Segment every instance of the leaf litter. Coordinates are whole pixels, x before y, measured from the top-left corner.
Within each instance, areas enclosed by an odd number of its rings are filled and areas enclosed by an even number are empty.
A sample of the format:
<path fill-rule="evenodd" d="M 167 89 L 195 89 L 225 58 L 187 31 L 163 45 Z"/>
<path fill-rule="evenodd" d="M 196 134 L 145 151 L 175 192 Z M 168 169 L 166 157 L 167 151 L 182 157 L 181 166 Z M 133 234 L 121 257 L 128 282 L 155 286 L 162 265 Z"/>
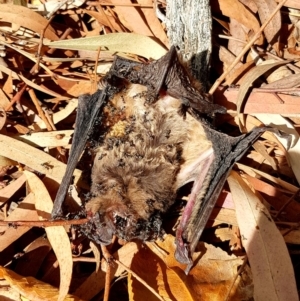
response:
<path fill-rule="evenodd" d="M 230 135 L 237 135 L 240 128 L 246 132 L 261 124 L 274 126 L 291 135 L 293 143 L 288 148 L 285 140 L 266 132 L 259 141 L 235 167 L 214 209 L 195 253 L 195 265 L 189 275 L 185 275 L 183 266 L 174 259 L 174 234 L 172 227 L 179 214 L 175 212 L 166 219 L 167 234 L 162 241 L 148 243 L 115 241 L 109 250 L 116 261 L 109 264 L 109 284 L 106 275 L 108 265 L 96 246 L 83 237 L 73 237 L 72 230 L 68 225 L 51 227 L 42 230 L 32 226 L 14 228 L 0 225 L 0 298 L 39 300 L 102 300 L 105 286 L 110 285 L 110 300 L 140 300 L 147 296 L 147 300 L 273 300 L 298 300 L 297 285 L 300 275 L 296 268 L 299 264 L 300 223 L 299 170 L 299 109 L 298 101 L 300 89 L 299 70 L 299 41 L 298 37 L 300 8 L 297 1 L 289 0 L 270 18 L 277 6 L 276 0 L 232 1 L 217 0 L 212 6 L 213 28 L 216 43 L 211 68 L 215 75 L 213 91 L 214 101 L 228 108 L 228 114 L 217 119 L 216 126 Z M 57 6 L 57 1 L 47 1 L 44 6 L 38 1 L 28 1 L 27 6 L 0 4 L 1 56 L 0 69 L 0 219 L 7 221 L 32 221 L 49 218 L 53 200 L 65 170 L 79 95 L 94 92 L 98 83 L 108 69 L 116 53 L 142 62 L 161 57 L 169 46 L 165 25 L 155 14 L 155 4 L 165 13 L 166 1 L 111 1 L 107 2 L 83 1 Z M 67 199 L 75 199 L 75 207 L 80 205 L 75 191 L 86 188 L 87 182 L 78 181 L 84 168 L 80 163 L 75 173 L 74 186 Z M 261 23 L 271 22 L 261 30 Z M 262 31 L 258 39 L 252 37 Z M 271 63 L 262 66 L 262 61 Z"/>

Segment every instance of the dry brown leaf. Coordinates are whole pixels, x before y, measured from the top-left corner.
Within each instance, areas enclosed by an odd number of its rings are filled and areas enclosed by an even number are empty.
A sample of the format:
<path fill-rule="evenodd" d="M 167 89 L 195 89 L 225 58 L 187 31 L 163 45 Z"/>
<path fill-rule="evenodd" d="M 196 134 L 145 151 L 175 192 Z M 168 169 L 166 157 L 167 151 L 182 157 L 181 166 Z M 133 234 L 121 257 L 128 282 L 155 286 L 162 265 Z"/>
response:
<path fill-rule="evenodd" d="M 249 92 L 249 90 L 253 84 L 255 80 L 257 80 L 259 77 L 272 69 L 288 63 L 288 61 L 279 61 L 279 62 L 268 64 L 260 65 L 253 68 L 245 75 L 241 84 L 236 102 L 238 114 L 242 113 L 243 107 L 246 100 L 246 97 Z M 240 125 L 244 125 L 244 121 L 241 121 Z"/>
<path fill-rule="evenodd" d="M 32 301 L 58 301 L 59 293 L 58 289 L 48 284 L 38 280 L 32 277 L 25 277 L 21 276 L 14 272 L 10 270 L 0 266 L 0 278 L 4 278 L 9 284 L 12 288 L 18 292 L 24 297 Z M 85 301 L 76 296 L 67 294 L 63 301 Z"/>
<path fill-rule="evenodd" d="M 116 5 L 113 10 L 117 13 L 119 19 L 123 24 L 123 25 L 131 31 L 135 33 L 136 33 L 147 36 L 153 36 L 153 33 L 146 22 L 145 23 L 144 17 L 142 13 L 140 8 L 132 6 L 132 2 L 129 0 L 123 0 L 122 3 L 123 5 L 121 6 Z M 109 2 L 118 4 L 120 0 L 110 0 Z M 123 4 L 128 4 L 128 6 L 123 6 L 125 5 Z"/>
<path fill-rule="evenodd" d="M 260 25 L 258 21 L 254 15 L 241 3 L 237 0 L 219 0 L 218 3 L 220 7 L 220 9 L 224 15 L 234 19 L 245 26 L 254 33 L 258 32 L 260 27 Z M 261 37 L 257 42 L 258 44 L 262 44 L 263 42 L 263 37 Z"/>
<path fill-rule="evenodd" d="M 62 131 L 42 132 L 32 133 L 29 135 L 13 135 L 12 138 L 26 143 L 30 145 L 32 145 L 36 147 L 51 147 L 66 146 L 70 145 L 71 134 L 72 135 L 74 131 L 75 130 L 60 130 Z"/>
<path fill-rule="evenodd" d="M 158 19 L 156 15 L 155 10 L 153 7 L 156 3 L 151 0 L 138 0 L 137 2 L 142 6 L 141 10 L 146 20 L 146 23 L 150 28 L 154 36 L 155 37 L 161 41 L 165 46 L 169 48 L 169 45 L 168 38 L 165 31 L 162 26 L 161 22 Z M 148 8 L 144 7 L 148 6 Z"/>
<path fill-rule="evenodd" d="M 269 114 L 256 114 L 255 116 L 262 122 L 266 125 L 271 125 L 282 131 L 287 134 L 289 134 L 292 139 L 291 147 L 287 150 L 287 144 L 288 142 L 286 138 L 277 137 L 281 144 L 286 148 L 288 160 L 293 171 L 297 179 L 298 183 L 300 183 L 300 138 L 298 133 L 293 126 L 292 123 L 283 117 L 277 114 L 273 115 Z"/>
<path fill-rule="evenodd" d="M 298 189 L 299 188 L 281 179 L 270 175 L 257 169 L 250 167 L 252 166 L 247 166 L 243 164 L 239 163 L 236 163 L 239 169 L 243 171 L 249 175 L 253 177 L 258 177 L 256 176 L 262 177 L 276 184 L 293 193 L 295 193 Z"/>
<path fill-rule="evenodd" d="M 4 126 L 6 123 L 7 117 L 6 112 L 3 107 L 0 106 L 0 132 L 1 130 Z"/>
<path fill-rule="evenodd" d="M 96 242 L 90 241 L 89 245 L 94 255 L 94 257 L 96 261 L 96 265 L 95 272 L 98 273 L 101 266 L 100 267 L 101 261 L 101 257 L 100 246 L 95 243 Z"/>
<path fill-rule="evenodd" d="M 14 193 L 18 190 L 25 184 L 26 179 L 27 178 L 23 175 L 11 183 L 7 186 L 0 190 L 0 203 L 4 203 L 5 202 L 12 197 Z"/>
<path fill-rule="evenodd" d="M 72 257 L 71 246 L 69 238 L 64 227 L 62 226 L 56 226 L 52 227 L 47 227 L 45 230 L 47 234 L 48 239 L 58 260 L 60 271 L 60 284 L 59 295 L 57 299 L 58 301 L 62 301 L 68 293 L 72 277 L 73 262 Z M 31 191 L 34 195 L 36 200 L 35 205 L 40 220 L 50 219 L 53 206 L 53 202 L 46 188 L 41 180 L 37 176 L 30 172 L 24 171 L 29 186 Z"/>
<path fill-rule="evenodd" d="M 291 115 L 300 114 L 300 107 L 298 102 L 298 98 L 292 95 L 275 93 L 270 93 L 262 88 L 259 89 L 255 89 L 247 96 L 247 100 L 243 109 L 243 113 L 248 114 L 266 113 L 275 114 L 282 114 L 286 116 Z M 240 89 L 236 88 L 229 88 L 226 90 L 216 90 L 214 98 L 218 104 L 225 106 L 227 109 L 231 110 L 236 111 L 236 103 Z M 247 76 L 247 72 L 242 79 L 242 80 L 237 83 L 241 83 L 240 84 L 244 81 L 244 77 Z M 233 74 L 232 78 L 235 79 Z M 228 82 L 231 80 L 229 77 Z"/>
<path fill-rule="evenodd" d="M 252 270 L 254 283 L 254 299 L 263 301 L 268 300 L 298 300 L 298 296 L 292 263 L 289 254 L 282 236 L 276 226 L 267 210 L 249 187 L 236 172 L 231 172 L 228 181 L 236 208 L 237 218 L 241 234 L 243 246 L 245 247 Z"/>
<path fill-rule="evenodd" d="M 262 87 L 264 89 L 276 89 L 287 88 L 291 88 L 298 87 L 300 84 L 300 73 L 296 73 L 298 74 L 292 74 L 288 76 L 278 79 L 278 80 L 268 84 Z"/>
<path fill-rule="evenodd" d="M 231 36 L 235 39 L 231 39 L 231 37 L 228 41 L 228 50 L 236 56 L 242 51 L 244 47 L 247 40 L 246 32 L 241 23 L 237 22 L 236 19 L 232 18 L 230 19 L 229 28 Z"/>
<path fill-rule="evenodd" d="M 208 300 L 222 301 L 227 300 L 235 301 L 246 300 L 251 300 L 253 292 L 251 280 L 249 274 L 247 280 L 243 279 L 237 275 L 238 266 L 242 264 L 243 260 L 233 255 L 229 255 L 224 251 L 211 245 L 200 242 L 193 257 L 195 265 L 187 276 L 183 271 L 185 266 L 177 262 L 174 257 L 175 248 L 174 237 L 170 235 L 166 235 L 163 242 L 159 241 L 155 243 L 147 243 L 147 245 L 165 264 L 169 268 L 175 272 L 185 284 L 194 300 L 199 300 L 203 301 Z M 144 260 L 144 272 L 147 273 L 148 268 L 151 269 L 147 256 Z M 151 276 L 162 280 L 165 275 L 157 273 Z M 164 284 L 172 287 L 173 283 Z M 174 283 L 175 287 L 178 284 Z"/>
<path fill-rule="evenodd" d="M 2 4 L 0 6 L 0 16 L 1 20 L 11 23 L 17 24 L 26 28 L 30 29 L 39 35 L 41 35 L 42 31 L 46 28 L 44 35 L 47 38 L 51 40 L 57 40 L 59 39 L 51 25 L 47 26 L 48 20 L 37 13 L 26 7 L 18 5 Z"/>
<path fill-rule="evenodd" d="M 233 54 L 226 48 L 222 46 L 220 46 L 219 55 L 220 60 L 222 61 L 224 65 L 224 69 L 226 70 L 232 63 L 235 59 L 237 57 Z M 240 61 L 232 70 L 229 74 L 228 77 L 232 76 L 233 73 L 243 65 Z"/>
<path fill-rule="evenodd" d="M 287 232 L 287 230 L 281 230 L 282 235 L 284 235 L 283 237 L 286 243 L 293 244 L 295 244 L 300 245 L 300 230 L 298 229 L 294 230 L 292 230 Z"/>
<path fill-rule="evenodd" d="M 35 199 L 33 194 L 28 194 L 22 201 L 19 205 L 5 220 L 8 221 L 31 220 L 37 220 L 38 216 L 36 212 L 34 207 Z M 4 232 L 4 234 L 0 236 L 0 252 L 10 245 L 19 238 L 25 233 L 30 230 L 30 227 L 21 227 L 15 228 L 4 226 L 0 226 L 0 233 Z"/>
<path fill-rule="evenodd" d="M 28 145 L 25 143 L 4 135 L 0 134 L 0 142 L 1 146 L 0 151 L 0 155 L 19 162 L 27 166 L 44 174 L 48 175 L 60 182 L 65 172 L 66 166 L 67 165 L 42 151 L 38 149 Z M 76 178 L 75 182 L 77 182 L 81 175 L 81 170 L 76 169 L 74 173 L 75 178 Z"/>
<path fill-rule="evenodd" d="M 141 34 L 127 33 L 112 33 L 93 37 L 81 38 L 77 39 L 56 41 L 56 42 L 47 43 L 48 46 L 59 49 L 86 50 L 92 50 L 97 51 L 100 47 L 103 51 L 116 52 L 121 52 L 135 54 L 142 56 L 149 59 L 158 59 L 166 53 L 166 49 L 157 42 L 149 37 Z"/>
<path fill-rule="evenodd" d="M 185 301 L 194 300 L 186 285 L 185 281 L 173 270 L 168 268 L 163 261 L 145 246 L 141 245 L 140 249 L 134 256 L 131 265 L 131 270 L 134 272 L 140 277 L 161 296 L 163 300 L 172 300 Z M 134 301 L 142 300 L 144 296 L 147 296 L 147 300 L 152 301 L 159 299 L 153 294 L 131 274 L 128 275 L 128 286 L 129 300 Z"/>
<path fill-rule="evenodd" d="M 68 94 L 74 97 L 79 97 L 80 95 L 87 94 L 92 94 L 96 92 L 97 88 L 97 83 L 95 83 L 91 81 L 79 81 L 78 83 L 74 84 L 71 88 L 67 90 Z"/>
<path fill-rule="evenodd" d="M 269 23 L 264 30 L 264 33 L 268 42 L 272 44 L 274 44 L 274 42 L 277 42 L 276 39 L 282 26 L 281 23 L 281 15 L 279 11 L 272 19 Z M 258 13 L 262 24 L 267 20 L 269 19 L 269 17 L 276 8 L 277 4 L 275 0 L 253 0 L 256 4 L 258 9 Z"/>
<path fill-rule="evenodd" d="M 290 76 L 293 75 L 292 71 L 286 66 L 282 66 L 278 68 L 273 72 L 272 71 L 270 75 L 267 75 L 266 79 L 267 83 L 272 83 L 282 79 Z"/>
<path fill-rule="evenodd" d="M 57 112 L 52 115 L 52 120 L 54 124 L 56 124 L 66 118 L 77 108 L 78 104 L 78 99 L 71 99 L 65 107 L 61 110 Z M 47 128 L 46 127 L 45 123 L 41 120 L 36 124 L 39 128 L 43 129 Z"/>
<path fill-rule="evenodd" d="M 22 75 L 17 73 L 2 65 L 0 65 L 0 71 L 4 72 L 6 74 L 11 75 L 13 79 L 21 80 L 25 82 L 27 85 L 37 90 L 45 93 L 55 97 L 60 97 L 63 99 L 68 99 L 65 97 L 61 97 L 61 95 L 52 91 L 49 89 L 35 83 L 28 79 Z M 9 104 L 11 102 L 3 100 L 4 101 Z"/>
<path fill-rule="evenodd" d="M 300 9 L 300 4 L 298 0 L 287 0 L 284 6 L 288 7 L 297 8 L 295 9 Z M 276 0 L 276 2 L 280 2 L 280 0 Z"/>
<path fill-rule="evenodd" d="M 284 216 L 287 221 L 295 222 L 299 221 L 300 215 L 300 204 L 294 200 L 290 200 L 290 197 L 283 194 L 280 190 L 273 186 L 267 183 L 255 178 L 251 177 L 248 175 L 244 175 L 244 177 L 251 186 L 257 191 L 261 192 L 268 203 L 276 210 L 280 210 L 284 204 L 288 204 L 284 209 Z"/>
<path fill-rule="evenodd" d="M 1 65 L 0 68 L 3 69 L 5 68 L 9 70 L 7 79 L 6 80 L 2 88 L 6 95 L 8 95 L 8 97 L 12 98 L 13 92 L 13 74 L 10 69 L 6 68 L 5 66 Z"/>
<path fill-rule="evenodd" d="M 214 208 L 210 217 L 210 219 L 213 219 L 214 221 L 212 225 L 212 227 L 213 227 L 219 224 L 225 223 L 233 225 L 237 225 L 235 210 L 231 209 L 223 208 L 216 208 L 218 207 Z"/>
<path fill-rule="evenodd" d="M 47 257 L 51 251 L 51 246 L 48 240 L 42 235 L 36 239 L 23 249 L 23 256 L 19 260 L 18 259 L 14 268 L 14 272 L 15 272 L 23 276 L 29 276 L 36 277 L 39 272 L 44 261 Z"/>
<path fill-rule="evenodd" d="M 269 161 L 268 162 L 272 167 L 275 170 L 277 170 L 277 165 L 274 158 L 270 156 L 267 150 L 266 146 L 259 141 L 257 141 L 251 146 L 262 156 L 263 160 Z"/>
<path fill-rule="evenodd" d="M 4 89 L 0 89 L 0 106 L 4 108 L 8 106 L 10 103 L 8 99 L 3 90 Z M 0 66 L 1 68 L 1 64 Z"/>
<path fill-rule="evenodd" d="M 111 16 L 107 14 L 102 10 L 97 11 L 82 9 L 81 12 L 89 15 L 96 19 L 99 23 L 100 25 L 104 25 L 108 27 L 111 27 L 112 25 L 112 30 L 115 31 L 119 32 L 123 32 L 123 30 L 114 17 Z"/>

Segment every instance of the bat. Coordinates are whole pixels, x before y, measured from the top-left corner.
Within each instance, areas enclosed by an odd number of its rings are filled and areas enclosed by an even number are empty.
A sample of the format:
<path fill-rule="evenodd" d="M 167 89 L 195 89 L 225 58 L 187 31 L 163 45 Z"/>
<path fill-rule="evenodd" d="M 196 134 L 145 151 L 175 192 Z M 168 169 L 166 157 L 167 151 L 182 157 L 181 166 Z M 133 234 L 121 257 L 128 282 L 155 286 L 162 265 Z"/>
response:
<path fill-rule="evenodd" d="M 89 222 L 83 226 L 85 235 L 100 244 L 107 245 L 111 243 L 113 235 L 128 241 L 139 239 L 145 241 L 154 240 L 163 235 L 162 221 L 163 217 L 175 200 L 178 189 L 189 182 L 193 182 L 193 187 L 176 232 L 176 248 L 175 257 L 178 261 L 187 265 L 186 273 L 192 266 L 192 256 L 200 237 L 232 166 L 237 162 L 268 127 L 256 128 L 249 133 L 236 137 L 231 137 L 215 130 L 204 117 L 226 112 L 225 108 L 211 102 L 207 95 L 193 85 L 193 81 L 180 62 L 174 46 L 168 53 L 159 60 L 145 64 L 118 57 L 114 61 L 110 70 L 103 81 L 103 88 L 94 94 L 80 97 L 72 145 L 66 171 L 54 203 L 52 218 L 64 217 L 63 204 L 75 168 L 88 140 L 95 136 L 94 161 L 91 173 L 91 196 L 85 206 L 85 211 Z"/>

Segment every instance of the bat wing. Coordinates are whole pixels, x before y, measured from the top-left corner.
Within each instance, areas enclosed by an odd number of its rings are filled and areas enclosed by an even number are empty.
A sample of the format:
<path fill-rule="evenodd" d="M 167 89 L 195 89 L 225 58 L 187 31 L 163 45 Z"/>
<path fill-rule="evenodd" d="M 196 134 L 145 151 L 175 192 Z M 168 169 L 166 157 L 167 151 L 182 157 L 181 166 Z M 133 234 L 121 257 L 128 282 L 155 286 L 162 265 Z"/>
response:
<path fill-rule="evenodd" d="M 75 169 L 79 159 L 85 147 L 87 140 L 97 116 L 101 108 L 104 104 L 108 94 L 108 85 L 103 90 L 99 90 L 92 95 L 84 95 L 79 98 L 76 121 L 75 122 L 75 127 L 73 139 L 69 157 L 65 173 L 58 191 L 54 202 L 54 206 L 52 212 L 52 218 L 63 217 L 63 213 L 62 206 L 66 195 Z"/>
<path fill-rule="evenodd" d="M 212 211 L 229 173 L 235 162 L 239 160 L 256 140 L 267 130 L 275 130 L 267 127 L 256 128 L 247 134 L 236 137 L 231 137 L 225 134 L 216 131 L 204 125 L 204 127 L 207 137 L 212 143 L 213 153 L 205 158 L 208 163 L 208 168 L 201 171 L 195 179 L 192 191 L 176 232 L 176 245 L 175 258 L 182 263 L 188 264 L 186 271 L 188 273 L 192 265 L 192 261 L 191 257 L 196 247 L 210 215 Z"/>

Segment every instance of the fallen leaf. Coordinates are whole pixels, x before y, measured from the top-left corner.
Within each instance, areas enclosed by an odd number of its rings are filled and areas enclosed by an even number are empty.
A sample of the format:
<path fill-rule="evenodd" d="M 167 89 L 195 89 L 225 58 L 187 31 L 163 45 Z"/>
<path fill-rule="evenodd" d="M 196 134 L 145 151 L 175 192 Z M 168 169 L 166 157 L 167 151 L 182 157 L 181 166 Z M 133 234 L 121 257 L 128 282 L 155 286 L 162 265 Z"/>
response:
<path fill-rule="evenodd" d="M 115 31 L 119 32 L 123 32 L 122 28 L 121 27 L 118 23 L 114 17 L 107 14 L 105 14 L 104 10 L 95 11 L 91 10 L 83 9 L 82 8 L 81 13 L 85 13 L 91 16 L 96 19 L 99 23 L 100 25 L 104 25 L 108 27 L 111 27 L 112 25 L 112 30 Z"/>
<path fill-rule="evenodd" d="M 250 11 L 241 3 L 237 0 L 219 0 L 218 2 L 219 8 L 224 15 L 234 19 L 245 26 L 254 33 L 259 31 L 260 25 L 254 14 Z M 263 37 L 262 37 L 257 40 L 257 44 L 261 45 L 263 42 Z"/>
<path fill-rule="evenodd" d="M 286 246 L 283 238 L 272 219 L 268 211 L 247 185 L 237 173 L 232 171 L 228 179 L 228 183 L 235 203 L 237 218 L 240 229 L 242 239 L 242 243 L 246 251 L 250 264 L 253 275 L 254 287 L 254 300 L 294 300 L 298 300 L 298 296 L 292 263 Z"/>
<path fill-rule="evenodd" d="M 278 35 L 281 28 L 282 27 L 281 22 L 281 16 L 280 12 L 277 12 L 276 14 L 271 20 L 264 30 L 264 33 L 268 42 L 271 44 L 274 44 L 278 38 Z M 258 10 L 258 13 L 262 24 L 267 20 L 268 20 L 270 16 L 276 8 L 277 4 L 275 0 L 253 0 L 257 6 Z"/>
<path fill-rule="evenodd" d="M 10 270 L 0 266 L 0 277 L 8 281 L 9 285 L 23 296 L 31 301 L 57 301 L 59 297 L 59 293 L 58 289 L 48 284 L 38 280 L 32 277 L 25 277 L 21 276 L 14 272 Z M 63 300 L 66 301 L 85 301 L 85 299 L 81 299 L 76 296 L 67 294 Z"/>
<path fill-rule="evenodd" d="M 33 146 L 38 147 L 51 147 L 66 146 L 70 145 L 71 135 L 73 134 L 74 130 L 62 130 L 60 131 L 42 132 L 32 133 L 29 135 L 13 135 L 12 138 L 26 143 Z"/>
<path fill-rule="evenodd" d="M 287 150 L 287 144 L 288 142 L 286 138 L 276 137 L 286 149 L 289 162 L 292 169 L 297 179 L 298 183 L 300 183 L 300 138 L 298 133 L 293 126 L 292 123 L 283 117 L 277 114 L 272 115 L 270 114 L 254 114 L 258 119 L 266 125 L 272 126 L 280 130 L 285 133 L 290 135 L 292 142 L 291 147 Z"/>
<path fill-rule="evenodd" d="M 250 89 L 254 82 L 256 80 L 262 75 L 276 67 L 283 65 L 288 63 L 288 61 L 279 61 L 279 62 L 267 64 L 259 65 L 251 69 L 244 77 L 239 90 L 236 102 L 237 109 L 237 113 L 240 114 L 242 113 L 244 104 L 245 104 L 247 94 L 248 94 Z M 240 125 L 244 125 L 244 123 L 241 119 L 240 124 Z"/>
<path fill-rule="evenodd" d="M 16 161 L 21 163 L 35 170 L 52 177 L 59 181 L 62 179 L 66 169 L 66 164 L 65 164 L 44 152 L 23 142 L 17 140 L 12 138 L 5 135 L 0 134 L 0 142 L 1 146 L 0 151 L 0 155 Z M 73 172 L 77 183 L 81 175 L 81 171 L 77 169 Z"/>
<path fill-rule="evenodd" d="M 154 36 L 158 39 L 167 47 L 169 46 L 168 38 L 164 29 L 156 14 L 155 9 L 153 9 L 153 5 L 155 5 L 152 0 L 138 0 L 137 2 L 142 5 L 141 10 L 146 20 L 146 22 L 150 28 Z"/>
<path fill-rule="evenodd" d="M 284 209 L 283 213 L 287 221 L 295 222 L 299 221 L 300 217 L 300 204 L 294 200 L 290 200 L 290 196 L 288 196 L 282 193 L 281 190 L 267 183 L 253 177 L 247 176 L 249 175 L 244 175 L 244 177 L 251 186 L 257 191 L 261 192 L 268 203 L 276 210 L 280 210 L 284 204 L 288 204 Z"/>
<path fill-rule="evenodd" d="M 56 124 L 61 121 L 67 117 L 77 108 L 78 104 L 78 99 L 71 99 L 65 107 L 61 110 L 57 112 L 52 115 L 53 123 Z M 37 124 L 38 127 L 42 129 L 45 129 L 46 127 L 45 123 L 43 121 L 39 121 Z"/>
<path fill-rule="evenodd" d="M 59 264 L 60 272 L 60 286 L 59 293 L 57 299 L 59 301 L 65 300 L 66 295 L 67 296 L 72 277 L 73 262 L 72 257 L 71 246 L 69 238 L 64 227 L 62 226 L 55 226 L 53 227 L 46 227 L 45 229 L 47 237 L 56 256 Z M 24 171 L 30 190 L 34 194 L 36 202 L 35 201 L 35 206 L 40 220 L 46 220 L 51 218 L 51 214 L 53 206 L 53 202 L 46 188 L 41 180 L 37 176 L 30 172 Z"/>
<path fill-rule="evenodd" d="M 237 167 L 249 175 L 253 177 L 257 177 L 258 176 L 266 179 L 277 185 L 278 185 L 287 190 L 293 193 L 295 193 L 298 189 L 298 187 L 287 182 L 281 179 L 270 175 L 257 169 L 250 167 L 252 166 L 247 166 L 243 164 L 239 163 L 236 163 Z"/>
<path fill-rule="evenodd" d="M 129 0 L 123 0 L 121 6 L 117 5 L 120 2 L 117 0 L 113 0 L 109 1 L 113 4 L 116 3 L 116 7 L 115 5 L 114 10 L 116 12 L 119 17 L 119 19 L 123 25 L 131 31 L 131 32 L 146 36 L 153 36 L 153 33 L 149 27 L 151 25 L 149 25 L 145 22 L 143 14 L 141 12 L 141 8 L 132 6 L 132 2 Z M 126 5 L 127 3 L 127 6 L 123 6 L 124 4 Z"/>
<path fill-rule="evenodd" d="M 268 84 L 263 86 L 262 89 L 273 89 L 292 88 L 296 87 L 300 85 L 300 73 L 296 73 L 298 74 L 292 74 L 288 76 L 281 78 Z"/>
<path fill-rule="evenodd" d="M 29 220 L 29 221 L 38 219 L 38 216 L 34 207 L 35 199 L 34 194 L 28 194 L 22 201 L 18 206 L 5 220 L 8 221 L 14 221 L 25 220 L 23 221 Z M 0 233 L 5 233 L 2 235 L 0 235 L 0 252 L 2 251 L 10 245 L 24 234 L 29 231 L 31 227 L 21 227 L 15 228 L 4 226 L 0 226 Z"/>
<path fill-rule="evenodd" d="M 0 203 L 3 203 L 10 199 L 16 191 L 17 191 L 25 184 L 26 180 L 25 176 L 23 175 L 5 187 L 0 190 Z"/>
<path fill-rule="evenodd" d="M 166 49 L 149 37 L 140 34 L 126 33 L 112 33 L 110 34 L 102 35 L 95 37 L 80 38 L 80 39 L 63 40 L 49 43 L 48 46 L 59 49 L 86 50 L 92 50 L 97 51 L 100 47 L 104 51 L 118 52 L 122 52 L 136 54 L 148 58 L 158 59 L 166 53 Z"/>
<path fill-rule="evenodd" d="M 0 105 L 0 132 L 1 130 L 4 126 L 6 123 L 7 117 L 6 112 Z"/>
<path fill-rule="evenodd" d="M 168 269 L 172 269 L 179 276 L 181 280 L 186 286 L 194 300 L 199 300 L 203 301 L 208 300 L 222 301 L 227 300 L 235 301 L 246 300 L 251 300 L 253 294 L 252 289 L 251 274 L 242 280 L 240 275 L 237 275 L 238 268 L 243 262 L 242 258 L 233 255 L 229 255 L 224 251 L 209 244 L 201 242 L 198 245 L 196 251 L 193 256 L 194 265 L 189 274 L 187 276 L 183 271 L 185 266 L 177 262 L 174 257 L 175 247 L 174 237 L 170 235 L 166 235 L 163 241 L 158 241 L 154 243 L 146 243 L 149 248 L 163 261 Z M 148 257 L 144 257 L 139 260 L 144 260 L 144 273 L 148 274 L 148 277 L 153 277 L 158 282 L 167 276 L 163 273 L 159 273 L 160 270 L 154 271 L 149 262 Z M 178 286 L 178 284 L 165 281 L 164 286 Z M 134 268 L 134 260 L 131 267 Z M 168 287 L 168 292 L 172 289 Z"/>
<path fill-rule="evenodd" d="M 300 245 L 300 230 L 298 229 L 294 230 L 292 230 L 287 232 L 287 230 L 281 230 L 282 235 L 284 235 L 283 237 L 286 243 L 293 244 L 295 244 Z"/>
<path fill-rule="evenodd" d="M 37 13 L 26 7 L 18 5 L 4 4 L 0 4 L 0 17 L 3 23 L 5 20 L 6 22 L 18 24 L 26 28 L 30 29 L 36 33 L 40 35 L 45 28 L 46 28 L 44 35 L 47 38 L 53 40 L 57 40 L 59 39 L 51 25 L 47 26 L 48 22 L 46 18 L 43 17 Z"/>
<path fill-rule="evenodd" d="M 140 277 L 161 296 L 163 300 L 172 300 L 185 301 L 194 300 L 184 280 L 173 270 L 168 268 L 163 261 L 158 257 L 149 249 L 141 244 L 138 252 L 134 256 L 131 265 L 131 270 L 137 274 Z M 128 280 L 128 286 L 129 300 L 133 301 L 136 300 L 142 300 L 147 294 L 147 300 L 151 301 L 158 300 L 158 298 L 133 276 L 129 273 Z"/>

